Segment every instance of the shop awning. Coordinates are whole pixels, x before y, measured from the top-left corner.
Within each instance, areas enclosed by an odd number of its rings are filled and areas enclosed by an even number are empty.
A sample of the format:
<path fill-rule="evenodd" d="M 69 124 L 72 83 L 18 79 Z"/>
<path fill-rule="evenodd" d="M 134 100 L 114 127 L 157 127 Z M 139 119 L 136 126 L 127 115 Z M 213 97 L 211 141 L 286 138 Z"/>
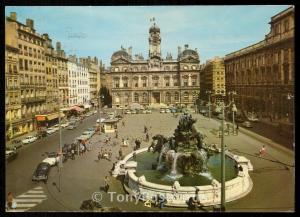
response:
<path fill-rule="evenodd" d="M 71 109 L 69 110 L 76 110 L 78 112 L 82 112 L 85 110 L 77 106 L 73 106 L 69 108 Z"/>
<path fill-rule="evenodd" d="M 40 115 L 35 115 L 36 120 L 39 121 L 44 121 L 49 120 L 47 121 L 52 120 L 58 118 L 59 118 L 59 113 L 50 113 L 52 114 Z M 65 117 L 65 116 L 61 111 L 61 118 Z"/>
<path fill-rule="evenodd" d="M 58 118 L 59 118 L 59 113 L 55 113 L 51 114 L 48 114 L 47 117 L 48 120 L 52 120 Z M 60 114 L 60 115 L 62 119 L 65 115 L 63 113 Z"/>

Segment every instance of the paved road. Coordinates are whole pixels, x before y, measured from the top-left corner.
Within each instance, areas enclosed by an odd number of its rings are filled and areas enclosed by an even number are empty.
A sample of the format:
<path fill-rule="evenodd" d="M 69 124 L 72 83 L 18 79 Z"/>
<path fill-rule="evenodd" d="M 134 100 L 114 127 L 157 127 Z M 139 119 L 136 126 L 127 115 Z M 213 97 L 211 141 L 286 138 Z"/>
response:
<path fill-rule="evenodd" d="M 79 211 L 80 204 L 83 200 L 90 199 L 93 193 L 99 191 L 100 186 L 102 186 L 104 177 L 109 174 L 109 171 L 118 154 L 119 146 L 106 145 L 102 142 L 107 135 L 103 134 L 94 136 L 90 142 L 93 144 L 92 151 L 88 152 L 83 156 L 77 157 L 75 161 L 70 160 L 64 164 L 63 171 L 61 178 L 61 192 L 58 191 L 57 186 L 53 186 L 52 182 L 58 183 L 59 178 L 56 168 L 53 168 L 50 174 L 49 180 L 47 184 L 36 184 L 31 182 L 31 176 L 36 165 L 44 158 L 40 155 L 46 151 L 53 151 L 58 145 L 58 134 L 56 134 L 29 146 L 20 152 L 19 158 L 7 165 L 6 190 L 14 192 L 14 195 L 29 194 L 28 191 L 40 185 L 48 198 L 30 209 L 30 211 Z M 260 141 L 240 133 L 238 136 L 226 136 L 225 141 L 229 149 L 238 154 L 243 155 L 250 159 L 254 167 L 254 171 L 250 175 L 254 182 L 253 190 L 245 197 L 227 205 L 228 211 L 288 211 L 294 209 L 294 171 L 292 165 L 294 161 L 294 156 L 280 151 L 271 147 L 267 147 L 268 154 L 262 158 L 255 156 L 262 144 Z M 134 138 L 144 138 L 143 129 L 145 125 L 150 129 L 150 137 L 158 133 L 167 136 L 172 136 L 177 125 L 179 117 L 177 119 L 168 114 L 153 113 L 153 114 L 144 114 L 126 115 L 124 119 L 126 127 L 118 126 L 119 138 L 115 139 L 118 143 L 123 138 L 129 138 L 131 142 L 131 146 L 123 149 L 124 154 L 132 152 Z M 102 192 L 103 196 L 102 205 L 110 207 L 117 207 L 125 211 L 154 211 L 159 209 L 155 208 L 149 209 L 139 202 L 137 205 L 133 202 L 120 202 L 115 199 L 112 203 L 108 194 Z M 219 123 L 215 120 L 209 121 L 201 115 L 193 114 L 198 120 L 198 125 L 208 136 L 208 141 L 219 144 L 220 140 L 214 133 L 213 129 L 218 129 Z M 89 118 L 76 130 L 68 132 L 64 131 L 64 141 L 71 142 L 73 138 L 81 134 L 84 129 L 93 125 L 97 117 L 94 116 Z M 113 150 L 113 161 L 102 160 L 98 161 L 96 156 L 101 146 Z M 125 195 L 121 180 L 110 177 L 111 186 L 110 191 Z M 186 211 L 186 208 L 165 208 L 164 211 Z M 148 146 L 148 143 L 142 141 L 142 147 Z M 114 133 L 109 135 L 114 138 Z"/>

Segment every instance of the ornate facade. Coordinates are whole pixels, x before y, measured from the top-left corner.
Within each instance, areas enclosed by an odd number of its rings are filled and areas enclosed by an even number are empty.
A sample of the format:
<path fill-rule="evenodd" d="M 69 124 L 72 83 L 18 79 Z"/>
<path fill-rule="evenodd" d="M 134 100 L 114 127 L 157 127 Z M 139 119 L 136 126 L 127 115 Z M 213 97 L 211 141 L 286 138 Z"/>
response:
<path fill-rule="evenodd" d="M 197 98 L 200 90 L 200 76 L 199 72 L 200 68 L 200 59 L 197 50 L 189 49 L 187 44 L 183 50 L 179 46 L 177 59 L 173 59 L 170 53 L 167 54 L 166 58 L 162 58 L 161 45 L 160 28 L 154 23 L 149 30 L 149 59 L 144 59 L 141 54 L 132 57 L 132 50 L 131 46 L 127 51 L 123 48 L 112 55 L 110 71 L 107 75 L 111 76 L 112 85 L 111 89 L 112 97 L 112 106 L 116 108 L 126 108 L 133 103 L 138 103 L 145 106 L 160 105 L 160 104 L 171 105 L 192 105 Z"/>
<path fill-rule="evenodd" d="M 272 17 L 270 22 L 271 28 L 270 33 L 266 35 L 264 40 L 235 52 L 226 55 L 225 60 L 226 82 L 226 89 L 229 91 L 233 90 L 237 92 L 237 107 L 243 111 L 254 111 L 261 117 L 267 117 L 271 120 L 278 120 L 293 121 L 294 111 L 293 99 L 294 95 L 294 6 L 287 9 Z"/>

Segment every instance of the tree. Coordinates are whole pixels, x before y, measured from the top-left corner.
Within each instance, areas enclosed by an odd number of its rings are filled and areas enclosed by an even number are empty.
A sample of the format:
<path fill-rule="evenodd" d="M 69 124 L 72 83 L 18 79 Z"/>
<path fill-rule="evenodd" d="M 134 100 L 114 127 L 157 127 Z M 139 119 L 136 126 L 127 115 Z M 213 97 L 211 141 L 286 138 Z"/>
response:
<path fill-rule="evenodd" d="M 111 96 L 109 91 L 105 86 L 101 86 L 100 91 L 100 96 L 103 96 L 103 98 L 101 98 L 101 102 L 102 106 L 106 106 L 111 107 L 112 105 L 112 96 Z"/>

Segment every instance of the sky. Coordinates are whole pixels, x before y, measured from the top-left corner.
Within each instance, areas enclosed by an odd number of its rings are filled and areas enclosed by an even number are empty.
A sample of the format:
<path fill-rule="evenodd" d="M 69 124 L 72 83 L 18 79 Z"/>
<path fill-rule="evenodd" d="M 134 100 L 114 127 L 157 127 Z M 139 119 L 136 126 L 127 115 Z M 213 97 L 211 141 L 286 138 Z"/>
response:
<path fill-rule="evenodd" d="M 178 52 L 178 46 L 184 47 L 187 43 L 191 49 L 198 49 L 201 64 L 210 59 L 216 56 L 222 57 L 227 54 L 263 40 L 265 36 L 270 30 L 269 22 L 274 15 L 289 7 L 288 5 L 265 5 L 255 6 L 251 6 L 9 6 L 5 7 L 5 15 L 9 16 L 10 12 L 17 12 L 17 20 L 25 24 L 27 18 L 34 20 L 34 26 L 38 34 L 48 33 L 53 43 L 54 48 L 57 41 L 62 42 L 62 47 L 68 55 L 75 55 L 79 57 L 95 56 L 100 59 L 106 66 L 110 65 L 111 56 L 115 51 L 120 50 L 121 46 L 125 48 L 132 46 L 132 54 L 142 54 L 146 60 L 148 57 L 148 51 L 149 45 L 148 41 L 149 33 L 149 29 L 151 25 L 150 18 L 155 17 L 156 25 L 160 26 L 161 36 L 161 44 L 162 56 L 165 58 L 168 52 L 172 53 L 173 58 L 177 58 Z"/>

